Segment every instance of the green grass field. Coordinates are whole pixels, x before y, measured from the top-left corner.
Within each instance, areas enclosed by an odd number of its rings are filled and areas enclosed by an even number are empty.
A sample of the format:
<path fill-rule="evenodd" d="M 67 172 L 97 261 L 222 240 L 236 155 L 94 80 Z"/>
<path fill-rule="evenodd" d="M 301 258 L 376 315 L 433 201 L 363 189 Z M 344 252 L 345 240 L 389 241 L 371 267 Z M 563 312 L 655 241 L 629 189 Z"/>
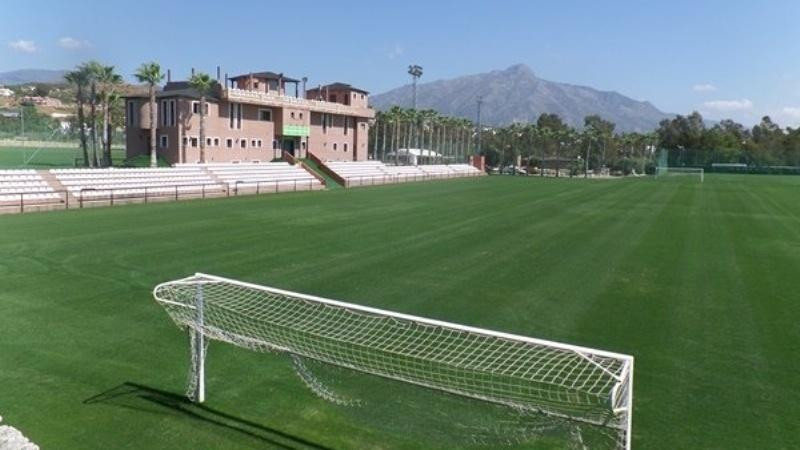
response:
<path fill-rule="evenodd" d="M 634 447 L 650 449 L 772 449 L 796 447 L 800 409 L 800 380 L 796 355 L 800 334 L 800 276 L 800 177 L 706 175 L 706 182 L 642 179 L 599 181 L 491 177 L 345 190 L 144 205 L 0 217 L 0 414 L 43 448 L 119 449 L 166 448 L 425 448 L 402 433 L 386 434 L 364 427 L 306 390 L 282 356 L 259 354 L 216 343 L 209 349 L 207 406 L 198 408 L 181 401 L 187 367 L 187 340 L 150 296 L 154 284 L 201 271 L 348 301 L 472 325 L 632 354 L 636 357 Z"/>
<path fill-rule="evenodd" d="M 66 142 L 64 147 L 49 147 L 41 148 L 34 145 L 26 147 L 21 146 L 17 147 L 0 147 L 0 169 L 23 168 L 39 169 L 62 168 L 74 167 L 75 158 L 82 158 L 82 155 L 77 146 L 69 146 Z M 112 158 L 115 164 L 121 163 L 125 157 L 125 153 L 124 149 L 112 148 Z"/>

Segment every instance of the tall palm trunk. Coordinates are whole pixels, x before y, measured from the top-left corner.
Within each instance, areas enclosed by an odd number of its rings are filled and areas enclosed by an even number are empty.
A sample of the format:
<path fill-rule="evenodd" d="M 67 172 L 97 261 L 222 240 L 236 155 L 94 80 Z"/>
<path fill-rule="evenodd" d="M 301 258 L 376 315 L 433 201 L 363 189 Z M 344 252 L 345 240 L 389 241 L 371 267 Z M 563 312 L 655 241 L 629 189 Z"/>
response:
<path fill-rule="evenodd" d="M 103 130 L 102 141 L 102 164 L 105 168 L 111 165 L 110 160 L 110 135 L 109 131 L 110 123 L 109 117 L 110 113 L 109 109 L 111 104 L 105 100 L 101 106 L 103 115 L 103 125 L 102 132 Z"/>
<path fill-rule="evenodd" d="M 400 126 L 399 123 L 399 119 L 395 119 L 395 132 L 393 138 L 395 142 L 394 148 L 395 154 L 395 166 L 399 165 L 399 142 L 400 144 L 399 135 Z"/>
<path fill-rule="evenodd" d="M 383 134 L 382 149 L 381 162 L 385 162 L 386 148 L 387 127 L 388 121 L 384 119 L 383 122 Z"/>
<path fill-rule="evenodd" d="M 200 100 L 200 111 L 199 128 L 200 150 L 200 162 L 205 164 L 205 141 L 206 143 L 205 134 L 205 113 L 206 97 L 203 95 Z"/>
<path fill-rule="evenodd" d="M 106 152 L 106 163 L 108 167 L 112 166 L 113 164 L 111 153 L 112 141 L 112 133 L 113 127 L 110 120 L 110 112 L 109 114 L 109 118 L 107 126 L 107 132 L 106 130 L 107 135 Z"/>
<path fill-rule="evenodd" d="M 92 131 L 91 139 L 92 143 L 91 167 L 98 167 L 97 148 L 97 128 L 96 105 L 96 83 L 92 80 L 90 87 L 90 116 Z"/>
<path fill-rule="evenodd" d="M 79 124 L 80 140 L 84 165 L 85 167 L 89 167 L 89 159 L 86 134 L 86 127 L 84 109 L 84 101 L 83 86 L 78 83 L 77 90 L 77 115 Z"/>
<path fill-rule="evenodd" d="M 156 110 L 155 87 L 152 83 L 149 87 L 149 109 L 150 131 L 150 167 L 157 167 L 157 161 L 156 138 L 157 133 L 156 124 Z"/>

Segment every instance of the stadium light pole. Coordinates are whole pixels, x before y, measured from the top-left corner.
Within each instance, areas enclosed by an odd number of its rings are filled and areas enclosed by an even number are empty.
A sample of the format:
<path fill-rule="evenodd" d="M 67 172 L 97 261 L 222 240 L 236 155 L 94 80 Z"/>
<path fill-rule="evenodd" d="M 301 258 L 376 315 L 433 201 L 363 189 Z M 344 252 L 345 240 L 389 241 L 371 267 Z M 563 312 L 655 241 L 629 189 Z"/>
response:
<path fill-rule="evenodd" d="M 477 128 L 476 132 L 477 136 L 477 146 L 476 155 L 480 155 L 481 153 L 481 108 L 483 101 L 482 95 L 477 98 Z"/>
<path fill-rule="evenodd" d="M 417 110 L 417 83 L 418 79 L 422 76 L 423 70 L 422 66 L 416 65 L 408 65 L 408 74 L 412 76 L 412 109 Z"/>
<path fill-rule="evenodd" d="M 24 105 L 20 104 L 19 109 L 19 114 L 21 126 L 21 136 L 24 142 L 25 137 L 25 133 L 24 112 Z"/>

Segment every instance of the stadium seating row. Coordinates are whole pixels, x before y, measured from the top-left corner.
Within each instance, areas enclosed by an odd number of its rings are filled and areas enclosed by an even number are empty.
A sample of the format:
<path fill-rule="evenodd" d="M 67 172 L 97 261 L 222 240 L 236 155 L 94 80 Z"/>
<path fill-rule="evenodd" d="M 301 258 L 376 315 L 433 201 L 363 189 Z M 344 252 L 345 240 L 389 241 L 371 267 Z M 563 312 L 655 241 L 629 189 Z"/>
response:
<path fill-rule="evenodd" d="M 482 174 L 478 169 L 468 164 L 392 166 L 378 161 L 346 162 L 331 161 L 324 164 L 343 179 L 347 186 L 354 186 L 391 183 L 409 181 L 468 176 L 478 176 Z"/>
<path fill-rule="evenodd" d="M 0 206 L 5 205 L 17 205 L 23 202 L 29 204 L 37 204 L 62 201 L 62 195 L 58 194 L 35 170 L 25 169 L 27 170 L 0 170 Z"/>

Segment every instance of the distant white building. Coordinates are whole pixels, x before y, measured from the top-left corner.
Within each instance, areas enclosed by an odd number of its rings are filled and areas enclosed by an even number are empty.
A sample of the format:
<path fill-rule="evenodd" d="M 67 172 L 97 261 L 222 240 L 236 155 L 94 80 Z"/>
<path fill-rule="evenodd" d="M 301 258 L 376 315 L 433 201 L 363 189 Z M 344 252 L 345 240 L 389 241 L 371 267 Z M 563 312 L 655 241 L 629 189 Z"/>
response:
<path fill-rule="evenodd" d="M 397 150 L 397 158 L 401 163 L 413 165 L 428 164 L 441 161 L 443 157 L 441 154 L 432 150 L 411 148 L 411 149 L 401 148 Z M 389 152 L 386 156 L 391 162 L 392 158 L 395 158 L 395 152 Z"/>
<path fill-rule="evenodd" d="M 9 97 L 14 95 L 14 92 L 11 90 L 7 88 L 0 86 L 0 97 Z"/>

